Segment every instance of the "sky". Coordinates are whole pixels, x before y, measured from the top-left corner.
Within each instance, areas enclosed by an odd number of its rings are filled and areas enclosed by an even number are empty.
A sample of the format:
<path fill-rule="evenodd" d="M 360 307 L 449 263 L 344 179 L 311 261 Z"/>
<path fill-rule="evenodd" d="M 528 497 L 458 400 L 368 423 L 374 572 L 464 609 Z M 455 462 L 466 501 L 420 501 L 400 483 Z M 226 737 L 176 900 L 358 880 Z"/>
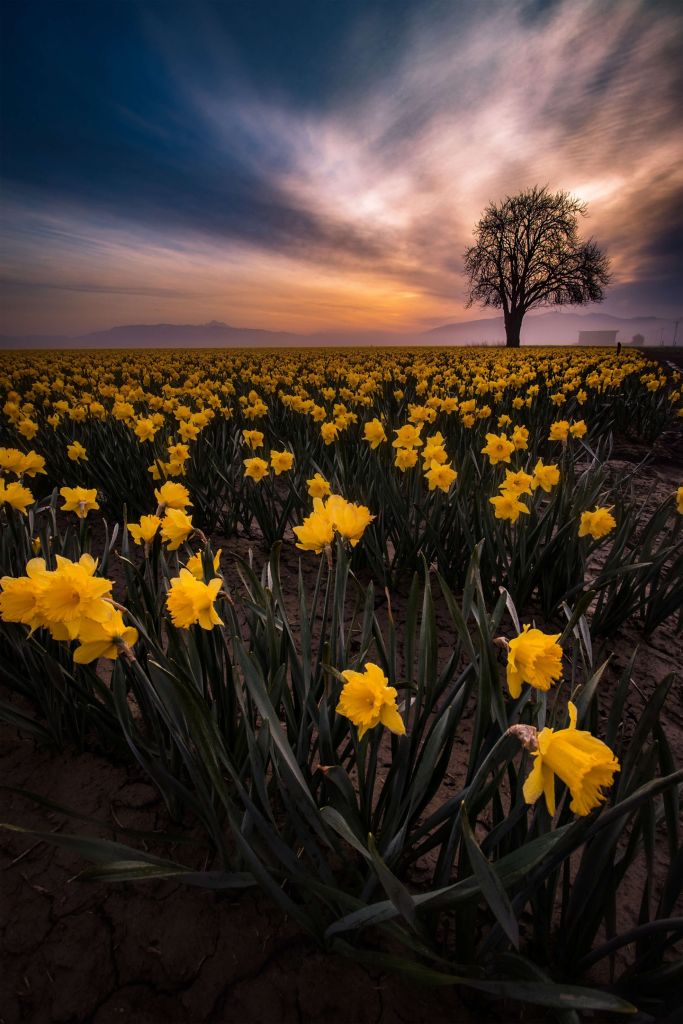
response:
<path fill-rule="evenodd" d="M 683 6 L 667 0 L 231 0 L 216 2 L 162 0 L 2 0 L 0 101 L 1 137 L 0 334 L 79 334 L 123 324 L 228 322 L 233 325 L 300 332 L 378 330 L 420 332 L 445 323 L 495 314 L 468 308 L 462 257 L 485 205 L 536 184 L 567 190 L 589 203 L 581 234 L 594 237 L 611 259 L 612 280 L 599 311 L 621 316 L 681 316 L 683 251 L 683 61 Z"/>

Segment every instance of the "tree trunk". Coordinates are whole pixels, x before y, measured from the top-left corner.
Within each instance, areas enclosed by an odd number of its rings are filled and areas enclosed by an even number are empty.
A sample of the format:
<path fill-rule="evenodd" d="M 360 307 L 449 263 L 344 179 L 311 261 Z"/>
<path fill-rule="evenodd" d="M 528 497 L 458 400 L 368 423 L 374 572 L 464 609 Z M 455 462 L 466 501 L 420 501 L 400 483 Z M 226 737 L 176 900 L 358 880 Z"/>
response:
<path fill-rule="evenodd" d="M 524 313 L 518 310 L 513 310 L 504 316 L 506 335 L 506 347 L 520 347 L 520 340 L 521 326 Z"/>

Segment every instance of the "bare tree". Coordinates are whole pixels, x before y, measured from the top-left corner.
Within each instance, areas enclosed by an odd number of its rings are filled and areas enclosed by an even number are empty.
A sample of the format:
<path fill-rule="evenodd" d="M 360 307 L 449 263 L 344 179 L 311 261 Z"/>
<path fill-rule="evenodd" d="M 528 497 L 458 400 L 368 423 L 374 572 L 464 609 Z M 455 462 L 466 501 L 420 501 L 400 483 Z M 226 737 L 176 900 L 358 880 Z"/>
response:
<path fill-rule="evenodd" d="M 490 203 L 475 229 L 476 243 L 465 252 L 465 270 L 469 279 L 468 307 L 476 303 L 503 309 L 507 347 L 519 347 L 522 319 L 529 308 L 546 305 L 570 305 L 601 301 L 604 296 L 603 289 L 610 280 L 608 258 L 600 252 L 594 240 L 581 241 L 578 236 L 578 217 L 586 215 L 587 205 L 563 190 L 552 194 L 548 188 L 536 186 L 498 204 Z"/>

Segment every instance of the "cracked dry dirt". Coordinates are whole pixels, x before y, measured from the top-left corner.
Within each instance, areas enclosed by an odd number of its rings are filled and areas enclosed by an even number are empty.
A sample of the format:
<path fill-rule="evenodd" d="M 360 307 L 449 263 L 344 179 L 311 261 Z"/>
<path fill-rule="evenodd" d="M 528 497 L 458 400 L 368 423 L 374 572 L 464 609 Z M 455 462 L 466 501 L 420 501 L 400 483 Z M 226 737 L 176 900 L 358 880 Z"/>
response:
<path fill-rule="evenodd" d="M 318 1024 L 475 1024 L 482 1021 L 544 1020 L 543 1012 L 523 1015 L 511 1006 L 505 1014 L 476 1000 L 467 1002 L 453 989 L 426 989 L 337 956 L 326 955 L 257 892 L 222 895 L 165 882 L 108 885 L 79 879 L 84 863 L 76 855 L 22 835 L 0 832 L 1 897 L 0 902 L 0 946 L 2 953 L 0 1023 L 113 1024 L 124 1021 L 139 1024 L 229 1024 Z M 163 803 L 135 764 L 113 762 L 94 753 L 52 753 L 8 727 L 1 728 L 1 780 L 5 785 L 25 788 L 105 824 L 100 827 L 54 813 L 13 792 L 0 791 L 0 820 L 39 830 L 96 835 L 136 845 L 136 840 L 113 832 L 111 825 L 148 831 L 179 828 L 169 823 Z M 638 718 L 643 698 L 671 670 L 679 673 L 670 694 L 664 724 L 678 762 L 683 763 L 683 685 L 679 674 L 683 643 L 671 619 L 645 643 L 637 630 L 627 627 L 600 647 L 595 659 L 612 658 L 600 690 L 601 709 L 609 707 L 611 688 L 635 646 L 640 644 L 624 726 L 630 732 Z M 642 470 L 643 492 L 666 491 L 678 483 L 681 463 L 665 445 L 666 456 Z M 629 872 L 620 909 L 626 927 L 637 914 L 645 867 Z M 204 848 L 199 844 L 153 850 L 197 868 L 203 867 Z M 245 555 L 248 541 L 227 542 L 217 539 L 224 547 L 224 570 L 230 578 L 230 552 Z M 457 743 L 443 790 L 447 793 L 461 769 L 462 745 Z M 283 576 L 296 568 L 298 552 L 283 550 Z M 637 463 L 643 451 L 614 453 L 618 457 Z M 447 636 L 447 616 L 437 607 L 437 620 Z"/>

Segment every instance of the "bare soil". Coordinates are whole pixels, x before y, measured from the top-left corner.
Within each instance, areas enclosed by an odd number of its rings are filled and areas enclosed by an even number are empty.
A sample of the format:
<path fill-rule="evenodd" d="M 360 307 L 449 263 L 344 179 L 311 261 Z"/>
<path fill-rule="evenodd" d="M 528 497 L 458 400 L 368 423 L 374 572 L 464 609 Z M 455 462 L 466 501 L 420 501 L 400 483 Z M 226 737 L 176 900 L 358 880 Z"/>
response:
<path fill-rule="evenodd" d="M 137 1024 L 228 1024 L 284 1024 L 321 1021 L 325 1024 L 428 1024 L 551 1019 L 542 1013 L 522 1015 L 519 1009 L 494 1007 L 451 989 L 428 989 L 323 951 L 256 891 L 227 896 L 164 882 L 103 884 L 78 878 L 85 865 L 76 855 L 18 833 L 0 832 L 2 982 L 0 986 L 0 1024 L 59 1022 L 65 1024 L 109 1024 L 129 1020 Z M 9 790 L 0 790 L 0 820 L 31 829 L 95 835 L 138 844 L 112 831 L 116 826 L 149 831 L 179 829 L 168 821 L 163 803 L 136 765 L 114 762 L 92 753 L 53 753 L 5 726 L 0 751 L 3 785 L 27 789 L 103 823 L 99 826 L 67 819 Z M 611 658 L 600 688 L 600 707 L 607 711 L 615 683 L 635 647 L 639 646 L 625 719 L 626 730 L 634 728 L 648 694 L 669 672 L 678 672 L 663 721 L 678 764 L 683 763 L 683 681 L 680 674 L 683 641 L 671 619 L 644 642 L 637 629 L 628 626 L 600 646 L 595 661 Z M 678 439 L 659 444 L 652 460 L 639 471 L 644 495 L 669 494 L 681 481 Z M 233 588 L 239 590 L 233 555 L 247 556 L 251 547 L 257 569 L 267 557 L 247 538 L 217 538 L 213 548 L 223 547 L 222 569 Z M 627 877 L 620 913 L 622 927 L 636 921 L 646 868 L 644 860 Z M 614 450 L 615 472 L 639 463 L 645 453 L 643 447 L 624 444 Z M 450 796 L 463 771 L 458 744 L 444 782 L 444 796 Z M 282 578 L 295 580 L 299 556 L 293 545 L 283 545 Z M 201 848 L 184 847 L 162 853 L 201 868 Z M 447 647 L 448 621 L 444 607 L 437 607 L 437 619 Z M 304 573 L 313 580 L 318 560 L 303 556 Z M 405 597 L 392 597 L 394 617 L 400 622 Z"/>

